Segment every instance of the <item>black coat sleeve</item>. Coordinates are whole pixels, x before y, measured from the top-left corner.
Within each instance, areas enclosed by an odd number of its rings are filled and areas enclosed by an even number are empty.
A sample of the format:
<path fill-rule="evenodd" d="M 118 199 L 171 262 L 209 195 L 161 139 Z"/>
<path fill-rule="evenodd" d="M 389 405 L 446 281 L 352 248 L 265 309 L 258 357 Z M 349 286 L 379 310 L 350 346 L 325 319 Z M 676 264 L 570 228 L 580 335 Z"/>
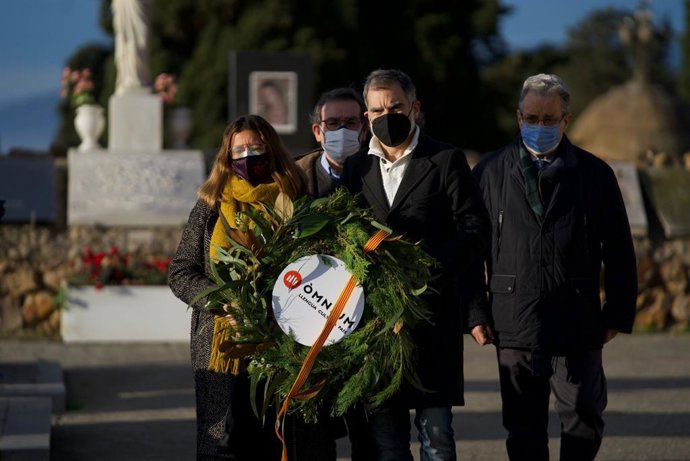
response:
<path fill-rule="evenodd" d="M 637 283 L 636 257 L 632 240 L 630 227 L 623 199 L 614 173 L 608 165 L 604 165 L 603 190 L 601 197 L 604 201 L 603 218 L 603 225 L 601 231 L 601 238 L 602 260 L 604 268 L 604 277 L 605 301 L 603 307 L 603 315 L 605 328 L 627 333 L 632 331 L 636 309 Z"/>
<path fill-rule="evenodd" d="M 486 295 L 486 280 L 484 268 L 484 260 L 491 241 L 491 222 L 476 181 L 472 174 L 463 152 L 456 149 L 451 155 L 445 176 L 446 188 L 451 203 L 455 229 L 453 235 L 439 246 L 436 257 L 447 271 L 459 274 L 461 295 L 466 311 L 465 316 L 465 327 L 469 329 L 480 324 L 489 323 L 491 318 Z"/>

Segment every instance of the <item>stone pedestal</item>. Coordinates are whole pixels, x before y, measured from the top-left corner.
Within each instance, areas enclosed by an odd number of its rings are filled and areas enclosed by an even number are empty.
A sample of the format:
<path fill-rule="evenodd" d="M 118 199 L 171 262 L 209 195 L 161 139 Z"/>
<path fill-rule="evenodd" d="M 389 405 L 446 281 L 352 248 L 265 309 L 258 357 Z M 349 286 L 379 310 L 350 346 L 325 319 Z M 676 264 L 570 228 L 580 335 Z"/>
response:
<path fill-rule="evenodd" d="M 196 193 L 206 176 L 203 152 L 194 150 L 142 151 L 137 152 L 105 150 L 82 152 L 72 148 L 68 154 L 68 225 L 138 226 L 142 227 L 180 225 L 185 223 L 196 201 Z"/>
<path fill-rule="evenodd" d="M 162 101 L 159 96 L 152 94 L 146 88 L 113 95 L 109 101 L 109 129 L 108 148 L 112 151 L 158 151 L 162 150 L 163 115 Z"/>

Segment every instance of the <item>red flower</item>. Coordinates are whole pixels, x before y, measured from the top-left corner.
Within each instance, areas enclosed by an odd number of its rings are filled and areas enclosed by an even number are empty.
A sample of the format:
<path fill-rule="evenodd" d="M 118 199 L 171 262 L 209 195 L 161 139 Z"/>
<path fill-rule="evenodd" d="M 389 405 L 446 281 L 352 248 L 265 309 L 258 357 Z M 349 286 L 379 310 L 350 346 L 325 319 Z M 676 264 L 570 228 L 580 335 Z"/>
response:
<path fill-rule="evenodd" d="M 102 252 L 96 253 L 98 254 L 93 255 L 92 261 L 95 266 L 100 267 L 101 267 L 103 259 L 105 256 L 106 255 Z"/>

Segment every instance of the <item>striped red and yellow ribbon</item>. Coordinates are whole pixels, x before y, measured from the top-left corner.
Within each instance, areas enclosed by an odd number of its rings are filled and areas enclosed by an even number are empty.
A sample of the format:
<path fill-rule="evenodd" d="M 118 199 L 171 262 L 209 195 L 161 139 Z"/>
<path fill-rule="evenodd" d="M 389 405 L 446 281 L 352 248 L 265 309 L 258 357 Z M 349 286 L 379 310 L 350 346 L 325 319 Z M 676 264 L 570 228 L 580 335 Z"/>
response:
<path fill-rule="evenodd" d="M 282 461 L 287 461 L 287 448 L 282 430 L 284 427 L 284 421 L 290 402 L 300 391 L 311 371 L 317 357 L 345 307 L 357 283 L 353 276 L 350 276 L 349 280 L 341 292 L 334 306 L 329 315 L 319 336 L 311 347 L 295 380 L 278 413 L 275 428 L 276 433 L 282 444 Z M 363 249 L 364 254 L 375 250 L 390 234 L 387 230 L 379 230 L 368 240 Z"/>

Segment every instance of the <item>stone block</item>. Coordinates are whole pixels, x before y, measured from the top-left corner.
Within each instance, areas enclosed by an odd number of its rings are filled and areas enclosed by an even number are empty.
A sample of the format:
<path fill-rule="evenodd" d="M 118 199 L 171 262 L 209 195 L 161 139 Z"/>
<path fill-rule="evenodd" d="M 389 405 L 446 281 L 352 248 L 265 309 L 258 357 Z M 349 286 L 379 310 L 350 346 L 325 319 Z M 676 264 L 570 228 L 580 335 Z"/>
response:
<path fill-rule="evenodd" d="M 676 296 L 673 301 L 671 309 L 671 313 L 673 317 L 677 322 L 681 323 L 685 323 L 690 322 L 690 295 L 684 294 L 684 293 Z"/>
<path fill-rule="evenodd" d="M 146 90 L 141 91 L 133 91 L 112 95 L 109 101 L 109 119 L 108 148 L 111 152 L 120 151 L 126 152 L 137 151 L 162 151 L 163 115 L 162 101 L 159 96 L 150 93 Z"/>
<path fill-rule="evenodd" d="M 196 201 L 196 192 L 206 177 L 202 152 L 180 150 L 156 152 L 109 152 L 105 151 L 79 152 L 73 149 L 69 151 L 68 221 L 69 225 L 137 226 L 143 227 L 180 225 L 185 223 Z"/>
<path fill-rule="evenodd" d="M 51 411 L 57 413 L 65 411 L 65 390 L 61 366 L 56 362 L 0 362 L 0 397 L 41 397 L 48 398 L 51 403 Z"/>
<path fill-rule="evenodd" d="M 23 267 L 7 274 L 3 276 L 3 284 L 10 296 L 17 298 L 29 291 L 36 289 L 38 287 L 36 271 L 29 268 Z"/>
<path fill-rule="evenodd" d="M 22 320 L 21 311 L 15 298 L 8 296 L 0 297 L 0 332 L 6 333 L 21 329 L 22 325 Z"/>
<path fill-rule="evenodd" d="M 637 170 L 635 166 L 632 162 L 609 162 L 609 164 L 614 171 L 622 194 L 632 233 L 641 236 L 646 235 L 648 230 L 648 223 L 643 201 L 640 183 Z"/>
<path fill-rule="evenodd" d="M 690 198 L 690 172 L 678 168 L 666 167 L 664 168 L 649 168 L 641 176 L 643 186 L 660 221 L 665 237 L 669 239 L 690 236 Z"/>
<path fill-rule="evenodd" d="M 55 309 L 54 296 L 53 294 L 44 290 L 26 296 L 22 308 L 22 314 L 25 325 L 33 325 L 48 318 Z"/>
<path fill-rule="evenodd" d="M 50 399 L 44 397 L 14 398 L 0 397 L 0 458 L 4 461 L 48 461 L 50 457 L 51 405 Z"/>
<path fill-rule="evenodd" d="M 86 287 L 69 287 L 67 295 L 67 308 L 61 312 L 61 333 L 64 342 L 189 342 L 191 312 L 185 304 L 174 296 L 168 286 L 107 286 L 100 288 Z"/>

